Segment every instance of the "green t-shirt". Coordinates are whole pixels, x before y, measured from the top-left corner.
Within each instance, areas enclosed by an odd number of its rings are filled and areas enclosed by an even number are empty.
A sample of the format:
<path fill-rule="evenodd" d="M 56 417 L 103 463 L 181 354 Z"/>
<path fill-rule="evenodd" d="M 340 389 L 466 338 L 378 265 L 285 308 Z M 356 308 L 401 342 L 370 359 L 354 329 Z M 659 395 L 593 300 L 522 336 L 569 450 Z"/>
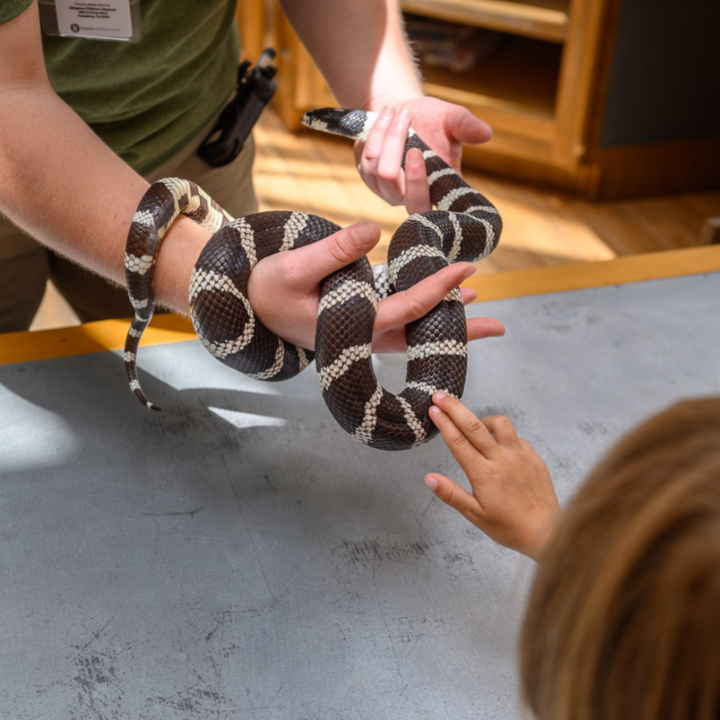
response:
<path fill-rule="evenodd" d="M 140 173 L 146 175 L 164 163 L 196 137 L 219 112 L 234 91 L 239 57 L 239 40 L 234 15 L 235 2 L 230 0 L 141 0 L 142 38 L 139 44 L 43 35 L 42 41 L 46 65 L 52 87 L 115 152 Z M 34 0 L 0 0 L 0 23 L 7 22 L 28 8 Z"/>

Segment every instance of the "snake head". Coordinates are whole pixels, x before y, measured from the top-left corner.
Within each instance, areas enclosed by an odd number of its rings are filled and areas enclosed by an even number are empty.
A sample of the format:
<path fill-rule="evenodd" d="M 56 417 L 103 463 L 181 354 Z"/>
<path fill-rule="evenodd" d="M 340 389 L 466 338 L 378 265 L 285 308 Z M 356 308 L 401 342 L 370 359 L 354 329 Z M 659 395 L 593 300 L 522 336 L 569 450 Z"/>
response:
<path fill-rule="evenodd" d="M 301 118 L 301 122 L 309 128 L 334 134 L 345 136 L 358 141 L 364 142 L 377 117 L 376 113 L 359 110 L 353 110 L 334 108 L 323 108 L 304 113 Z"/>

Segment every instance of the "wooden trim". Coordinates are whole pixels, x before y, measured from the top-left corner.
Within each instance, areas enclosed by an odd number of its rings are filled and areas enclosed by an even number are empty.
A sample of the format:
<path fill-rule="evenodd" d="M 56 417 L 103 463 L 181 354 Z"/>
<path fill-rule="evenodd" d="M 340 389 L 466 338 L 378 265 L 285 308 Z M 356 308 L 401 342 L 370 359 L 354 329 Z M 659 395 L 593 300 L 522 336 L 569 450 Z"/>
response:
<path fill-rule="evenodd" d="M 551 267 L 484 275 L 475 275 L 463 285 L 474 289 L 478 294 L 478 302 L 583 289 L 704 273 L 720 271 L 720 246 L 710 246 L 627 256 L 607 261 L 561 265 Z"/>
<path fill-rule="evenodd" d="M 401 6 L 404 11 L 442 19 L 560 43 L 566 39 L 568 32 L 568 0 L 556 0 L 552 2 L 545 0 L 527 0 L 520 2 L 501 0 L 401 0 Z"/>
<path fill-rule="evenodd" d="M 720 245 L 635 255 L 602 262 L 573 264 L 528 270 L 475 276 L 464 284 L 478 291 L 478 302 L 628 283 L 709 272 L 720 271 Z M 75 327 L 44 331 L 11 333 L 0 335 L 0 365 L 123 349 L 130 319 L 94 322 Z M 164 314 L 155 317 L 143 336 L 140 346 L 145 346 L 195 340 L 196 335 L 189 320 L 183 316 Z"/>
<path fill-rule="evenodd" d="M 606 10 L 601 26 L 597 50 L 598 54 L 596 76 L 594 82 L 595 88 L 588 111 L 589 119 L 587 133 L 586 162 L 597 163 L 594 153 L 598 150 L 608 94 L 621 8 L 623 0 L 605 0 Z"/>
<path fill-rule="evenodd" d="M 20 332 L 0 334 L 0 365 L 21 362 L 95 353 L 123 349 L 131 319 L 120 319 L 93 322 L 74 327 L 32 332 Z M 143 336 L 140 345 L 145 346 L 192 340 L 197 338 L 190 320 L 182 316 L 170 314 L 163 314 L 155 317 Z"/>
<path fill-rule="evenodd" d="M 602 170 L 596 200 L 611 201 L 658 195 L 710 191 L 720 188 L 720 138 L 715 138 L 626 146 L 593 148 L 587 160 L 600 166 Z"/>
<path fill-rule="evenodd" d="M 705 222 L 701 231 L 699 243 L 701 245 L 707 245 L 716 244 L 720 245 L 720 216 L 708 218 Z"/>
<path fill-rule="evenodd" d="M 546 182 L 545 175 L 551 175 L 554 169 L 564 176 L 568 175 L 564 168 L 559 168 L 552 165 L 552 144 L 539 140 L 535 140 L 519 135 L 506 134 L 501 131 L 496 131 L 490 142 L 484 145 L 463 147 L 463 162 L 465 166 L 483 170 L 490 170 L 514 179 L 525 179 L 529 176 L 521 174 L 527 169 L 531 180 L 537 178 L 542 182 Z M 533 176 L 527 168 L 522 166 L 536 164 L 541 168 L 539 175 Z M 514 161 L 519 162 L 520 167 L 515 167 Z"/>
<path fill-rule="evenodd" d="M 570 27 L 563 54 L 558 82 L 558 90 L 555 111 L 556 130 L 555 163 L 564 166 L 571 172 L 577 168 L 585 155 L 590 114 L 595 87 L 598 61 L 598 50 L 605 11 L 605 0 L 572 0 L 570 11 Z"/>
<path fill-rule="evenodd" d="M 519 37 L 505 37 L 492 54 L 480 61 L 476 67 L 464 73 L 455 73 L 447 69 L 420 64 L 426 92 L 441 99 L 463 105 L 503 131 L 524 134 L 548 140 L 555 139 L 555 109 L 558 87 L 558 76 L 563 56 L 562 47 Z"/>
<path fill-rule="evenodd" d="M 243 0 L 238 0 L 235 11 L 235 17 L 239 27 L 241 42 L 241 56 L 243 60 L 248 60 L 255 64 L 264 48 L 264 40 L 266 21 L 264 2 L 257 0 L 250 2 Z"/>
<path fill-rule="evenodd" d="M 463 146 L 463 168 L 478 170 L 482 173 L 516 181 L 536 183 L 545 187 L 550 186 L 572 191 L 584 190 L 586 181 L 581 182 L 580 169 L 575 176 L 563 168 L 551 165 L 552 146 L 540 143 L 530 143 L 527 139 L 516 136 L 506 136 L 498 131 L 489 143 L 479 146 Z"/>

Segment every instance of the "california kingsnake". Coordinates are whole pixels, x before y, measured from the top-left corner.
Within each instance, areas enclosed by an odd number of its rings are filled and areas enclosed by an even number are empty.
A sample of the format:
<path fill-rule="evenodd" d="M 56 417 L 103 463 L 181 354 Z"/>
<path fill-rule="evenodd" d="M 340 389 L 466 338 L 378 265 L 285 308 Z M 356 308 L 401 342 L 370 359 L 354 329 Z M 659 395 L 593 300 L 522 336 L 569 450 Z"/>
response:
<path fill-rule="evenodd" d="M 146 399 L 137 378 L 136 355 L 141 334 L 150 321 L 154 310 L 153 279 L 155 260 L 164 233 L 180 212 L 194 219 L 213 234 L 197 261 L 190 284 L 190 310 L 198 337 L 211 354 L 225 364 L 255 378 L 270 381 L 286 380 L 301 371 L 315 358 L 321 391 L 331 413 L 345 430 L 372 447 L 398 451 L 424 443 L 438 432 L 428 415 L 432 393 L 439 390 L 460 398 L 464 389 L 467 361 L 467 338 L 464 309 L 459 288 L 452 290 L 428 315 L 406 326 L 407 354 L 407 384 L 398 396 L 381 388 L 372 368 L 371 349 L 373 324 L 378 301 L 387 294 L 405 290 L 454 261 L 477 261 L 493 251 L 501 231 L 501 219 L 495 207 L 474 190 L 410 129 L 405 149 L 418 148 L 423 152 L 434 211 L 412 215 L 395 232 L 388 251 L 388 273 L 380 266 L 374 271 L 365 257 L 327 277 L 322 283 L 316 337 L 316 354 L 275 337 L 256 319 L 247 296 L 249 274 L 257 262 L 268 255 L 314 243 L 341 228 L 318 216 L 286 211 L 263 212 L 234 220 L 195 184 L 174 178 L 157 181 L 145 194 L 133 218 L 127 242 L 125 264 L 129 295 L 136 313 L 127 336 L 124 361 L 131 389 L 148 408 L 160 409 Z M 323 109 L 304 114 L 303 123 L 313 128 L 365 141 L 377 115 L 356 110 Z"/>

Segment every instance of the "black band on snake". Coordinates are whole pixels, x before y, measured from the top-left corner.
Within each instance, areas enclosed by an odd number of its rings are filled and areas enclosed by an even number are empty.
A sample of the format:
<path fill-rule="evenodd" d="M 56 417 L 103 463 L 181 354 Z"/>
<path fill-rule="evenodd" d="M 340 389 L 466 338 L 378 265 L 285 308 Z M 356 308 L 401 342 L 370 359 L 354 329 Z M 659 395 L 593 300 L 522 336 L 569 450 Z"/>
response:
<path fill-rule="evenodd" d="M 481 260 L 495 248 L 502 227 L 499 212 L 410 130 L 404 149 L 418 148 L 423 152 L 434 210 L 410 216 L 396 231 L 389 246 L 388 265 L 372 268 L 365 257 L 330 275 L 321 285 L 315 353 L 279 339 L 259 322 L 248 301 L 248 276 L 257 262 L 268 255 L 311 244 L 341 229 L 337 225 L 317 216 L 289 211 L 263 212 L 234 220 L 195 184 L 174 178 L 158 181 L 146 192 L 131 223 L 125 259 L 129 296 L 136 313 L 127 336 L 124 359 L 129 385 L 138 398 L 151 409 L 159 409 L 145 397 L 137 378 L 136 357 L 140 337 L 152 317 L 154 306 L 152 283 L 156 255 L 166 229 L 181 212 L 214 233 L 195 265 L 190 288 L 191 316 L 199 338 L 210 353 L 226 365 L 257 379 L 276 381 L 292 378 L 315 359 L 321 390 L 331 414 L 346 431 L 371 447 L 389 450 L 407 449 L 430 440 L 438 432 L 428 415 L 432 394 L 439 390 L 459 398 L 464 390 L 467 362 L 467 340 L 464 307 L 457 287 L 424 317 L 406 326 L 407 372 L 405 388 L 396 396 L 380 387 L 371 364 L 371 342 L 378 297 L 405 290 L 452 262 Z M 302 122 L 313 128 L 365 141 L 376 116 L 359 110 L 324 109 L 305 114 Z"/>

